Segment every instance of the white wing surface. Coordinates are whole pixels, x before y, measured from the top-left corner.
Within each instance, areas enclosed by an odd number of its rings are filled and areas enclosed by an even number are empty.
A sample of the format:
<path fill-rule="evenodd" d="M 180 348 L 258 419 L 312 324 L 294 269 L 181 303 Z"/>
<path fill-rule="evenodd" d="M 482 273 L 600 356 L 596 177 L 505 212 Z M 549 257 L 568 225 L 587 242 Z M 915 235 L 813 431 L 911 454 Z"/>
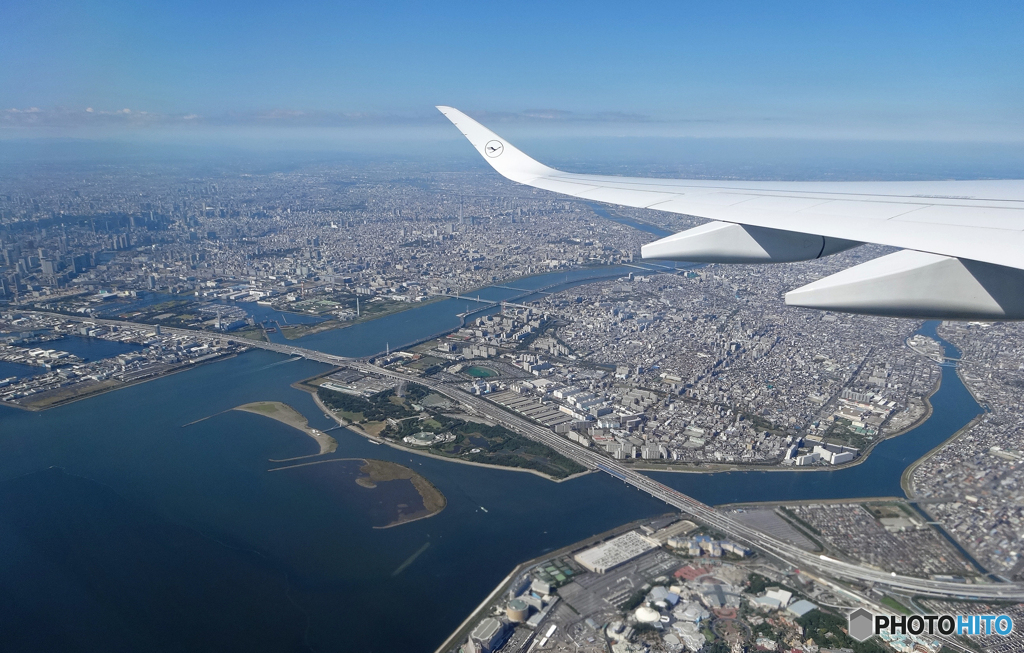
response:
<path fill-rule="evenodd" d="M 715 221 L 644 246 L 643 258 L 715 262 L 784 262 L 812 259 L 868 242 L 911 250 L 882 257 L 788 293 L 787 304 L 886 315 L 975 319 L 1024 319 L 1024 180 L 904 182 L 757 182 L 655 179 L 565 173 L 539 163 L 484 126 L 454 108 L 441 106 L 439 110 L 460 130 L 495 171 L 516 182 L 570 196 L 605 203 L 691 215 Z"/>

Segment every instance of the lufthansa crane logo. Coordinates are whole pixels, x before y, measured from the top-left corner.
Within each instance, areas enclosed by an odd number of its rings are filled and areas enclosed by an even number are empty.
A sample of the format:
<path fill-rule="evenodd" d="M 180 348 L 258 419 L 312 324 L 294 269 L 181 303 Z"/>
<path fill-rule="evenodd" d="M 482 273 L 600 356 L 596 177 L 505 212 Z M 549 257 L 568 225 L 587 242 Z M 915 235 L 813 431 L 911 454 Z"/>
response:
<path fill-rule="evenodd" d="M 485 144 L 485 154 L 491 158 L 495 158 L 501 155 L 504 148 L 503 143 L 497 140 L 492 140 Z"/>

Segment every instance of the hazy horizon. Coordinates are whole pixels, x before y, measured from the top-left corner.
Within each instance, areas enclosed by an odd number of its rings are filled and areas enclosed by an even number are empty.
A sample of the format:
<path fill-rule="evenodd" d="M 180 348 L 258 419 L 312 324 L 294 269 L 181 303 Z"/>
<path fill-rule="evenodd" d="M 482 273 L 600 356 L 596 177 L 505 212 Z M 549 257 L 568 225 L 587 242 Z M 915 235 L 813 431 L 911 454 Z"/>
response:
<path fill-rule="evenodd" d="M 1024 144 L 745 138 L 641 137 L 534 137 L 509 139 L 543 162 L 573 172 L 674 177 L 710 177 L 756 179 L 953 179 L 1024 178 Z M 366 162 L 408 164 L 449 171 L 491 171 L 457 132 L 449 127 L 453 137 L 313 139 L 307 136 L 291 138 L 286 133 L 275 139 L 252 140 L 245 137 L 197 139 L 57 138 L 9 139 L 0 150 L 0 165 L 95 164 L 200 164 L 212 162 L 263 166 Z M 502 132 L 512 134 L 518 131 L 513 127 Z"/>
<path fill-rule="evenodd" d="M 850 5 L 733 3 L 713 6 L 658 4 L 625 8 L 591 3 L 526 4 L 504 7 L 467 3 L 362 5 L 179 3 L 172 6 L 50 0 L 7 3 L 0 39 L 0 142 L 40 138 L 118 139 L 138 142 L 220 140 L 340 142 L 447 141 L 457 136 L 432 106 L 449 103 L 511 138 L 747 138 L 1024 144 L 1023 6 L 1011 4 L 888 3 Z"/>

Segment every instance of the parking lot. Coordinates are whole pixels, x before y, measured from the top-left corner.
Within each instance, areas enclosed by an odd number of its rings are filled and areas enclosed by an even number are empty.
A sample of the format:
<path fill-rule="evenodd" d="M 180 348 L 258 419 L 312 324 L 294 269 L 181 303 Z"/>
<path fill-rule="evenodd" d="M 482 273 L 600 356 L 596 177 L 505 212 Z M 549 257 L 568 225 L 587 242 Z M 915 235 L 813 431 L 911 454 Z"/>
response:
<path fill-rule="evenodd" d="M 559 595 L 577 611 L 582 618 L 593 618 L 595 622 L 601 623 L 600 617 L 616 614 L 621 606 L 647 583 L 660 576 L 669 576 L 683 563 L 680 559 L 662 550 L 655 550 L 604 574 L 588 573 L 559 589 Z"/>

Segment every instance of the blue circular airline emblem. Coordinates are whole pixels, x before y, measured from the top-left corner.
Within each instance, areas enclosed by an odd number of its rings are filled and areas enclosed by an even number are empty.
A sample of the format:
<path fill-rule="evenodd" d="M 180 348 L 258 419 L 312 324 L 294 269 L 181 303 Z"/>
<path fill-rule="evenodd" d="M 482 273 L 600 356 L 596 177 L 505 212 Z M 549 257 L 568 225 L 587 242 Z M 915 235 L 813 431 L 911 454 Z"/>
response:
<path fill-rule="evenodd" d="M 497 140 L 492 140 L 487 143 L 486 144 L 484 149 L 487 156 L 493 158 L 500 156 L 502 153 L 504 148 L 503 143 Z"/>

